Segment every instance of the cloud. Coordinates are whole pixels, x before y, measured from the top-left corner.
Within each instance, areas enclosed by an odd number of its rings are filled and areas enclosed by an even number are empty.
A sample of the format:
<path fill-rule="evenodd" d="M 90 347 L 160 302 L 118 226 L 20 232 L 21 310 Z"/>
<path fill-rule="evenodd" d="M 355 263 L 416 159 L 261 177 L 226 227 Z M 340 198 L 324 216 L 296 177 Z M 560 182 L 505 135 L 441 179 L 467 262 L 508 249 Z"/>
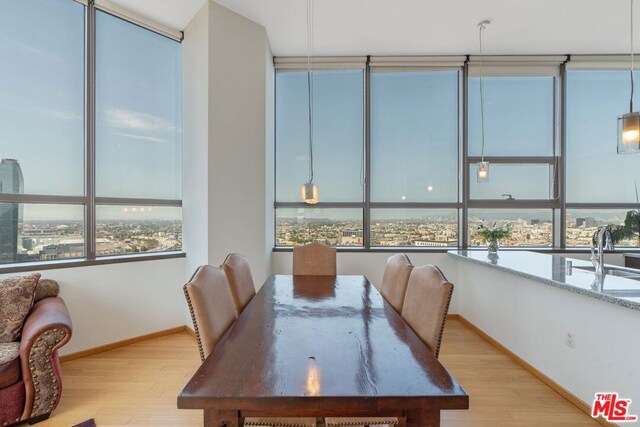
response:
<path fill-rule="evenodd" d="M 83 116 L 73 112 L 74 111 L 66 110 L 45 109 L 41 111 L 45 117 L 58 120 L 69 121 L 78 121 L 83 120 Z"/>
<path fill-rule="evenodd" d="M 160 143 L 164 143 L 168 142 L 164 139 L 148 136 L 138 135 L 127 133 L 118 133 L 114 134 L 116 135 L 128 138 L 140 140 L 153 142 Z"/>
<path fill-rule="evenodd" d="M 17 50 L 21 52 L 25 52 L 36 55 L 40 56 L 51 61 L 61 61 L 60 57 L 22 42 L 6 36 L 0 36 L 0 40 L 7 45 L 13 46 Z"/>
<path fill-rule="evenodd" d="M 105 112 L 104 117 L 108 125 L 116 128 L 137 131 L 175 131 L 175 126 L 169 122 L 157 116 L 149 114 L 134 111 L 119 109 L 110 109 Z"/>

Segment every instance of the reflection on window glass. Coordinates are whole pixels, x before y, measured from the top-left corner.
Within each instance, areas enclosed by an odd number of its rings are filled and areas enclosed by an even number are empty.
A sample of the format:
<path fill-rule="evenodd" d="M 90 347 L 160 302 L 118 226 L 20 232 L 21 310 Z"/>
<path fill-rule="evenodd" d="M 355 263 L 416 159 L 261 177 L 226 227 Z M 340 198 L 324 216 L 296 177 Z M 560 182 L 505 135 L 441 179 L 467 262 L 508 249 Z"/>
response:
<path fill-rule="evenodd" d="M 485 77 L 484 82 L 484 101 L 485 155 L 490 156 L 553 156 L 554 114 L 554 77 Z M 469 156 L 481 156 L 481 142 L 479 77 L 470 77 L 468 85 L 468 130 Z"/>
<path fill-rule="evenodd" d="M 105 13 L 97 11 L 96 19 L 96 195 L 104 197 L 134 197 L 164 199 L 181 199 L 181 48 L 179 43 Z"/>
<path fill-rule="evenodd" d="M 339 70 L 335 71 L 318 71 L 313 73 L 314 182 L 318 185 L 320 202 L 355 202 L 363 200 L 362 178 L 363 174 L 363 70 Z M 309 133 L 307 72 L 277 72 L 276 80 L 276 200 L 280 202 L 301 202 L 301 187 L 309 178 Z"/>
<path fill-rule="evenodd" d="M 454 247 L 458 245 L 458 214 L 456 209 L 371 209 L 371 222 L 372 246 L 413 246 L 426 248 L 431 247 Z"/>
<path fill-rule="evenodd" d="M 72 205 L 21 204 L 13 203 L 0 203 L 0 264 L 41 261 L 71 258 L 84 257 L 84 207 Z"/>
<path fill-rule="evenodd" d="M 293 246 L 311 243 L 319 243 L 332 246 L 363 246 L 363 213 L 361 209 L 301 208 L 281 208 L 276 210 L 276 246 Z"/>
<path fill-rule="evenodd" d="M 608 209 L 568 209 L 566 216 L 566 247 L 590 247 L 592 243 L 592 237 L 599 227 L 606 225 L 613 226 L 613 233 L 614 238 L 620 236 L 620 240 L 615 243 L 615 247 L 636 247 L 640 246 L 639 222 L 640 214 L 638 210 Z M 631 231 L 627 233 L 622 229 L 623 227 Z"/>
<path fill-rule="evenodd" d="M 24 179 L 22 187 L 0 186 L 0 193 L 16 193 L 58 195 L 84 195 L 84 20 L 85 6 L 72 1 L 45 1 L 3 0 L 0 20 L 0 161 L 18 164 Z M 0 182 L 6 172 L 0 165 Z"/>
<path fill-rule="evenodd" d="M 486 243 L 477 235 L 478 228 L 481 224 L 489 228 L 510 226 L 512 236 L 499 242 L 501 246 L 519 246 L 546 247 L 552 245 L 553 227 L 552 210 L 542 209 L 511 210 L 499 209 L 470 209 L 468 215 L 469 246 L 482 246 Z"/>
<path fill-rule="evenodd" d="M 425 71 L 421 72 L 374 72 L 371 77 L 371 197 L 374 202 L 456 202 L 458 195 L 458 71 Z"/>
<path fill-rule="evenodd" d="M 98 255 L 115 255 L 152 252 L 177 251 L 182 250 L 182 209 L 178 207 L 121 206 L 98 206 L 96 210 L 96 251 Z"/>
<path fill-rule="evenodd" d="M 601 202 L 624 203 L 638 202 L 636 195 L 636 183 L 640 188 L 640 163 L 637 155 L 617 155 L 617 117 L 629 111 L 630 84 L 628 71 L 571 71 L 567 73 L 566 152 L 566 197 L 568 202 L 595 203 Z M 634 105 L 640 105 L 640 91 L 636 91 Z M 635 76 L 636 82 L 640 76 L 636 71 Z"/>
<path fill-rule="evenodd" d="M 553 178 L 552 173 L 553 167 L 548 164 L 501 164 L 495 163 L 490 165 L 488 182 L 478 183 L 476 178 L 477 164 L 470 164 L 469 168 L 470 178 L 470 199 L 507 199 L 511 197 L 516 200 L 531 199 L 551 199 L 553 195 Z"/>

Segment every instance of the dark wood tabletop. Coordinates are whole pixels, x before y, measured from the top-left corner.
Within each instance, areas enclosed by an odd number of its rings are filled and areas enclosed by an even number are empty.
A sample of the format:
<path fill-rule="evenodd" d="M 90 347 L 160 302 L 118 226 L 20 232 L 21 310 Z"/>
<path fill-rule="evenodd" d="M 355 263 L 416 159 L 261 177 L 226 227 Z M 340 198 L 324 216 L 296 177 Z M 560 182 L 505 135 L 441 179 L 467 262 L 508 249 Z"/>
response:
<path fill-rule="evenodd" d="M 468 409 L 468 395 L 369 281 L 363 276 L 280 276 L 270 277 L 178 396 L 178 409 L 205 409 L 205 425 L 218 425 L 222 415 L 232 417 L 231 425 L 242 425 L 242 418 L 252 416 L 394 416 L 407 417 L 408 425 L 439 426 L 439 410 L 444 409 Z"/>

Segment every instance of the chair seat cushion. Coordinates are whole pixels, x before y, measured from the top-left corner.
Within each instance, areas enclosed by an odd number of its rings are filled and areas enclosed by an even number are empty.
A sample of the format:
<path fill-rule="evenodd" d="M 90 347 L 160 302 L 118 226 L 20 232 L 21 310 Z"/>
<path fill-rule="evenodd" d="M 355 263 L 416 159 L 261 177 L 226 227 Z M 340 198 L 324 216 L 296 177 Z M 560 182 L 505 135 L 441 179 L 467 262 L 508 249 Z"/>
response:
<path fill-rule="evenodd" d="M 12 342 L 10 343 L 0 343 L 0 390 L 16 383 L 21 380 L 21 368 L 19 354 L 19 342 Z"/>

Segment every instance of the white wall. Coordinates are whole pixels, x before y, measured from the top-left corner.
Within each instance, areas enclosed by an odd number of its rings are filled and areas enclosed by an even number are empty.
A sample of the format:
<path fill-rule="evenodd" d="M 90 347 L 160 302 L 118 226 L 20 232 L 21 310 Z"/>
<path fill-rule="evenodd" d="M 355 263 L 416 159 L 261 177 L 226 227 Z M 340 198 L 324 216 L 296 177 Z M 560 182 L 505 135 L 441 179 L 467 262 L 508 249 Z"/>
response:
<path fill-rule="evenodd" d="M 209 148 L 208 164 L 209 168 L 209 212 L 208 219 L 209 263 L 220 264 L 229 252 L 240 252 L 248 258 L 256 282 L 262 283 L 270 272 L 270 261 L 267 257 L 267 225 L 265 183 L 267 150 L 265 142 L 266 69 L 265 64 L 269 56 L 265 29 L 251 21 L 211 1 L 209 5 L 210 33 L 209 44 Z"/>
<path fill-rule="evenodd" d="M 176 258 L 163 260 L 134 262 L 41 271 L 42 277 L 57 280 L 61 288 L 60 296 L 65 300 L 73 323 L 73 333 L 71 341 L 59 352 L 63 355 L 134 337 L 184 325 L 184 311 L 185 303 L 181 288 L 184 283 L 185 271 L 185 258 Z M 0 275 L 0 279 L 15 275 Z"/>
<path fill-rule="evenodd" d="M 266 195 L 264 208 L 266 213 L 265 221 L 266 225 L 265 230 L 265 247 L 264 249 L 266 264 L 269 274 L 272 274 L 272 249 L 275 244 L 275 232 L 274 228 L 275 220 L 275 212 L 274 208 L 275 194 L 275 89 L 275 73 L 272 52 L 266 39 L 266 47 L 267 51 L 265 67 L 266 71 L 265 76 L 266 85 L 265 108 L 265 127 L 266 131 L 265 138 L 265 162 L 266 166 L 265 195 Z M 255 284 L 261 286 L 263 281 Z"/>
<path fill-rule="evenodd" d="M 211 1 L 207 1 L 184 31 L 183 52 L 184 182 L 183 201 L 184 211 L 184 247 L 187 254 L 187 276 L 202 264 L 220 265 L 228 253 L 237 252 L 246 256 L 251 266 L 256 285 L 260 286 L 271 273 L 271 251 L 273 241 L 273 60 L 264 28 Z M 190 316 L 185 313 L 186 322 L 190 325 Z"/>
<path fill-rule="evenodd" d="M 209 175 L 208 171 L 209 103 L 208 89 L 209 85 L 209 52 L 208 48 L 209 30 L 209 3 L 207 2 L 184 31 L 185 36 L 182 45 L 183 137 L 183 246 L 188 255 L 186 262 L 186 271 L 189 275 L 199 266 L 208 263 L 208 220 L 209 210 L 208 187 Z"/>
<path fill-rule="evenodd" d="M 596 392 L 615 391 L 626 397 L 640 396 L 640 366 L 636 358 L 640 352 L 640 312 L 632 310 L 523 278 L 491 268 L 456 259 L 458 270 L 458 309 L 460 314 L 506 347 L 585 402 L 590 404 Z M 575 334 L 575 349 L 568 347 L 565 343 L 567 331 Z"/>

